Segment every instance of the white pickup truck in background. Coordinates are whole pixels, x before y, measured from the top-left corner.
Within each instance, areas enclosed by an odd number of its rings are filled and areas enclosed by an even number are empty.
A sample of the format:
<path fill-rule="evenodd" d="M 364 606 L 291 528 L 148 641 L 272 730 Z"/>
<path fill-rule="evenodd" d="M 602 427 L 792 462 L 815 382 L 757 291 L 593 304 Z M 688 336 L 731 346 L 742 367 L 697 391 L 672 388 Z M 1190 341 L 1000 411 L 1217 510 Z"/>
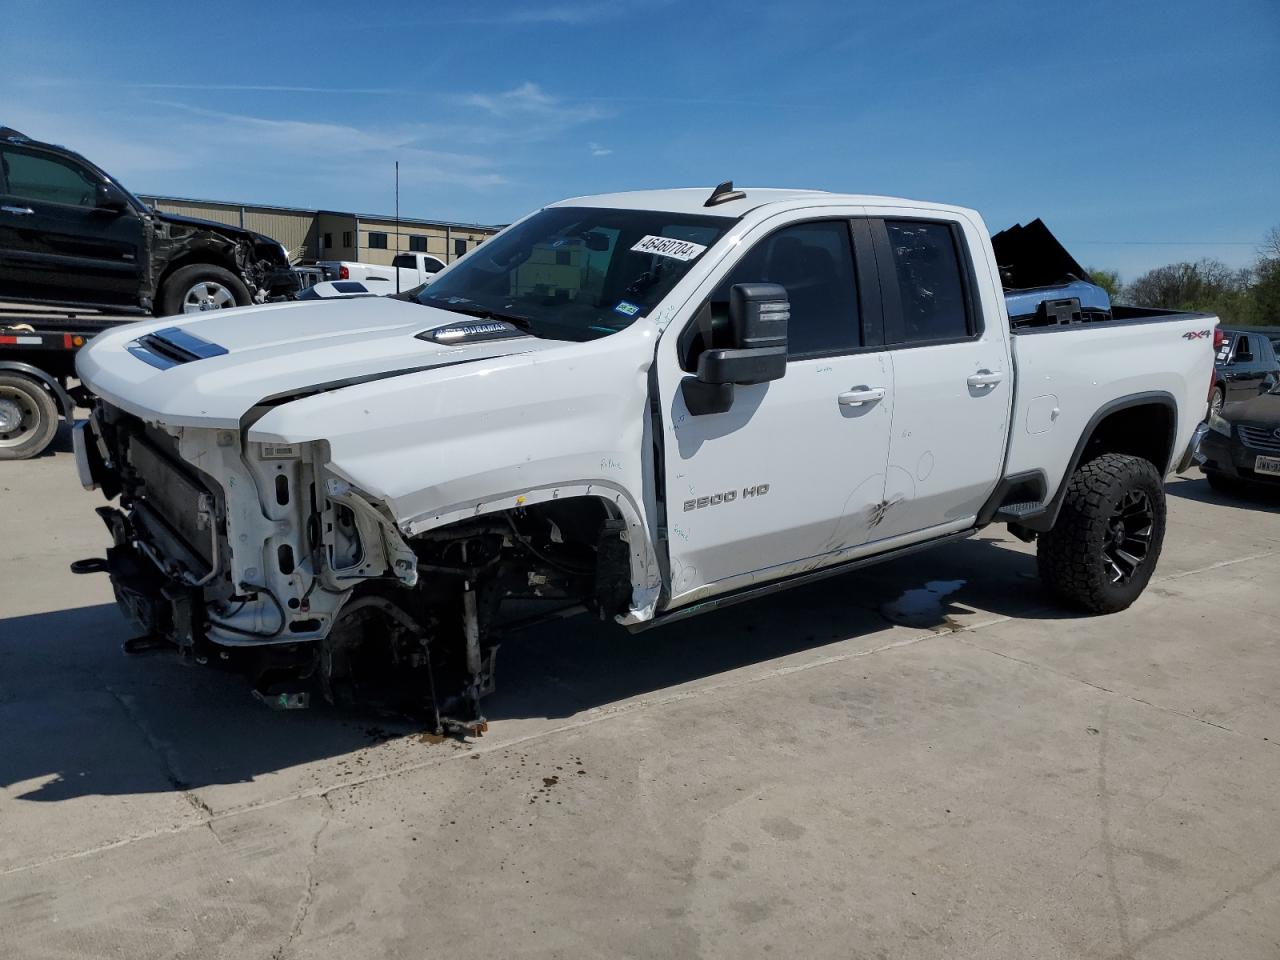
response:
<path fill-rule="evenodd" d="M 363 281 L 373 290 L 382 294 L 393 294 L 403 292 L 428 282 L 439 272 L 445 269 L 446 264 L 438 258 L 421 252 L 396 254 L 390 266 L 351 261 L 317 261 L 316 266 L 322 269 L 326 281 L 346 280 Z"/>
<path fill-rule="evenodd" d="M 441 726 L 481 724 L 480 697 L 492 689 L 497 642 L 532 619 L 588 612 L 637 630 L 966 536 L 994 522 L 1037 544 L 1041 578 L 1062 600 L 1095 614 L 1124 609 L 1143 591 L 1159 558 L 1165 527 L 1164 476 L 1192 459 L 1213 373 L 1213 316 L 1132 308 L 1041 310 L 1011 325 L 998 263 L 983 221 L 974 211 L 925 201 L 721 186 L 713 190 L 670 190 L 580 198 L 545 207 L 508 228 L 411 299 L 366 298 L 271 305 L 105 331 L 78 355 L 79 377 L 101 399 L 74 436 L 83 481 L 120 505 L 100 508 L 112 536 L 107 558 L 80 562 L 81 571 L 108 569 L 122 606 L 150 637 L 199 657 L 242 657 L 255 674 L 318 676 L 331 698 L 368 697 L 430 707 Z"/>

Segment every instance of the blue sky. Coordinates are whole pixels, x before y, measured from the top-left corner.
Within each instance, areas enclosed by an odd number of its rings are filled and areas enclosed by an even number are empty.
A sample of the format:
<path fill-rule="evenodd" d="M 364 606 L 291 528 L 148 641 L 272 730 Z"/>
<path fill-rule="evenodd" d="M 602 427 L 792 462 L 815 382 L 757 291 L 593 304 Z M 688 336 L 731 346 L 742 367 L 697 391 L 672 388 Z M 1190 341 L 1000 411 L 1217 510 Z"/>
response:
<path fill-rule="evenodd" d="M 503 223 L 544 202 L 578 194 L 662 186 L 709 185 L 730 177 L 740 185 L 796 186 L 935 199 L 977 207 L 993 230 L 1040 215 L 1086 264 L 1118 268 L 1126 278 L 1171 260 L 1216 256 L 1234 265 L 1250 262 L 1265 231 L 1280 224 L 1280 8 L 1278 0 L 1038 3 L 1034 0 L 871 3 L 790 0 L 784 3 L 560 0 L 304 4 L 5 0 L 0 9 L 0 123 L 77 148 L 136 191 L 380 213 L 393 209 L 392 161 L 401 160 L 404 215 Z"/>

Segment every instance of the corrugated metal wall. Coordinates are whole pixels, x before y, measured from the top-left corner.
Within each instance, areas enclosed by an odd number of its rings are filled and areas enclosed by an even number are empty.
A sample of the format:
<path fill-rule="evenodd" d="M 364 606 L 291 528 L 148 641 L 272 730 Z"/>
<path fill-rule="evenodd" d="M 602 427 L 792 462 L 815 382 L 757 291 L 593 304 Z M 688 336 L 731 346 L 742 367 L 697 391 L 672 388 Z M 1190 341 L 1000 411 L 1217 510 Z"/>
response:
<path fill-rule="evenodd" d="M 316 217 L 312 214 L 270 210 L 255 210 L 250 207 L 245 210 L 245 227 L 278 240 L 287 248 L 293 261 L 318 258 L 316 234 Z"/>
<path fill-rule="evenodd" d="M 353 215 L 203 201 L 190 201 L 146 196 L 141 198 L 160 211 L 244 227 L 273 238 L 285 245 L 294 261 L 324 259 L 352 259 L 357 257 L 355 250 L 342 244 L 345 233 L 354 233 L 357 217 Z M 495 232 L 473 227 L 453 227 L 404 221 L 400 227 L 400 251 L 410 251 L 409 236 L 427 236 L 427 252 L 448 262 L 455 258 L 456 240 L 466 239 L 468 249 Z M 361 218 L 359 222 L 359 260 L 370 263 L 389 264 L 397 251 L 395 221 L 387 218 Z M 387 233 L 388 249 L 370 249 L 368 236 L 370 232 Z M 320 239 L 326 231 L 332 235 L 333 249 L 320 249 Z"/>

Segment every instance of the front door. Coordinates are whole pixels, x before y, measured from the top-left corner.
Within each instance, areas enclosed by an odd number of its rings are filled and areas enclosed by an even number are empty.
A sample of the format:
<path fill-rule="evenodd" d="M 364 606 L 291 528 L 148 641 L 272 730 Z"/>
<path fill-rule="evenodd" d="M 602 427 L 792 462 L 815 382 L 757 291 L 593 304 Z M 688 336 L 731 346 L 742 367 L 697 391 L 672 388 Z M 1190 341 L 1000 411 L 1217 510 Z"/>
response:
<path fill-rule="evenodd" d="M 742 241 L 744 252 L 705 285 L 703 308 L 712 328 L 727 314 L 728 290 L 735 283 L 774 282 L 787 288 L 791 306 L 787 371 L 779 381 L 738 387 L 726 412 L 691 415 L 682 395 L 681 382 L 697 366 L 688 329 L 665 332 L 658 351 L 663 424 L 666 527 L 672 589 L 668 606 L 676 606 L 764 579 L 835 562 L 869 538 L 882 496 L 895 391 L 892 364 L 882 345 L 883 333 L 869 235 L 852 207 L 849 218 L 761 225 Z"/>
<path fill-rule="evenodd" d="M 145 254 L 142 241 L 144 223 L 132 207 L 120 212 L 97 207 L 97 174 L 70 159 L 30 147 L 7 144 L 0 148 L 0 295 L 21 298 L 129 306 L 137 305 Z"/>
<path fill-rule="evenodd" d="M 975 267 L 966 251 L 983 249 L 979 226 L 958 218 L 954 221 L 911 218 L 904 215 L 871 221 L 884 301 L 885 329 L 895 373 L 895 398 L 882 521 L 875 530 L 876 539 L 932 535 L 971 525 L 1002 474 L 1014 385 L 1005 325 L 998 304 L 982 302 L 980 289 L 999 289 L 990 283 L 979 284 Z"/>

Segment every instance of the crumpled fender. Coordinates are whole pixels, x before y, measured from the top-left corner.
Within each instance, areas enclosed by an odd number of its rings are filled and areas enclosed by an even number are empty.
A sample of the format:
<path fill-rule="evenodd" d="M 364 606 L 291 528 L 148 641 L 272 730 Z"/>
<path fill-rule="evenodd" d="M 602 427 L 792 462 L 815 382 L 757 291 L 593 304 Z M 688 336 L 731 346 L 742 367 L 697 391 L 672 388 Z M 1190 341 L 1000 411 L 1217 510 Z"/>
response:
<path fill-rule="evenodd" d="M 385 505 L 406 537 L 467 518 L 539 502 L 583 496 L 601 497 L 626 521 L 631 553 L 633 597 L 629 623 L 651 618 L 662 584 L 654 536 L 656 498 L 648 382 L 655 332 L 648 324 L 637 324 L 615 335 L 586 343 L 560 343 L 538 351 L 423 371 L 338 389 L 284 404 L 265 414 L 249 431 L 249 440 L 288 443 L 326 439 L 330 450 L 329 471 Z"/>

